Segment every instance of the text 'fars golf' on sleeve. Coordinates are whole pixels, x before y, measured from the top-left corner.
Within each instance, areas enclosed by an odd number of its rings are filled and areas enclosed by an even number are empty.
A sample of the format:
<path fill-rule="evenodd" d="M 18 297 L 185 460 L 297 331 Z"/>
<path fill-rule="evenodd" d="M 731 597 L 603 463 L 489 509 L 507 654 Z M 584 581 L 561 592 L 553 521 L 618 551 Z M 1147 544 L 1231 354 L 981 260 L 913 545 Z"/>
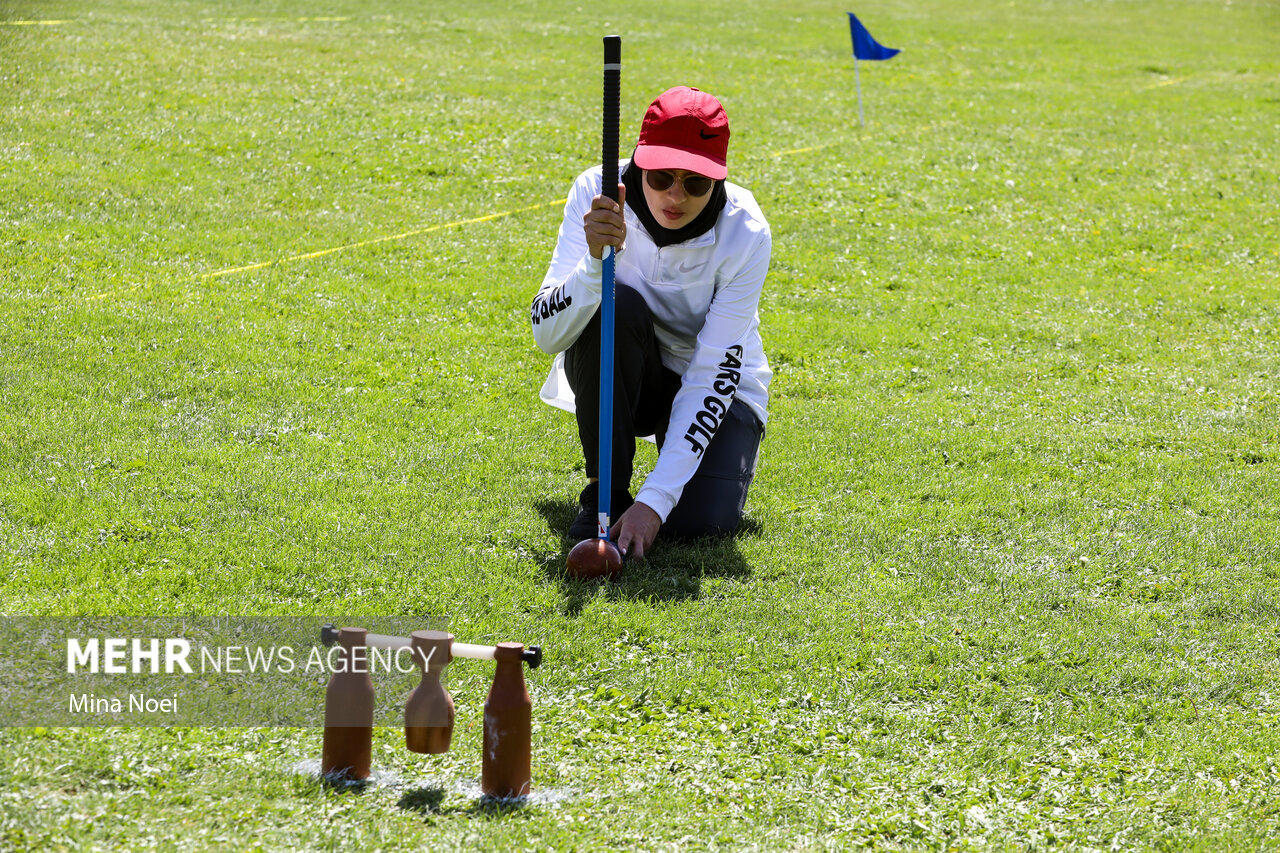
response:
<path fill-rule="evenodd" d="M 655 467 L 635 498 L 653 509 L 664 521 L 697 470 L 705 451 L 733 403 L 744 374 L 751 366 L 766 364 L 758 331 L 758 305 L 770 261 L 771 238 L 767 225 L 761 220 L 754 224 L 751 246 L 737 272 L 717 290 L 697 339 L 695 351 L 673 402 L 668 429 Z"/>
<path fill-rule="evenodd" d="M 534 339 L 539 348 L 550 355 L 568 349 L 590 322 L 600 305 L 602 288 L 603 262 L 589 254 L 583 223 L 594 197 L 600 193 L 601 171 L 598 167 L 581 174 L 571 189 L 565 208 L 550 266 L 531 306 L 531 320 Z"/>

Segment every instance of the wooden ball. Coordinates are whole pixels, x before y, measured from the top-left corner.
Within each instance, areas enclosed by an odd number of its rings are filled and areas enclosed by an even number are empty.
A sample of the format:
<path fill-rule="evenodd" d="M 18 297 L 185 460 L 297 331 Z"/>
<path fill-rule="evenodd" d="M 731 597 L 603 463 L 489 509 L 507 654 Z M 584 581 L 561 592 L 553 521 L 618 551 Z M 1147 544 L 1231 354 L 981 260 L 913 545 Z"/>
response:
<path fill-rule="evenodd" d="M 620 551 L 614 543 L 605 539 L 595 538 L 579 542 L 570 552 L 567 559 L 567 570 L 570 577 L 581 580 L 591 579 L 606 576 L 611 577 L 621 572 L 623 565 L 623 559 Z"/>

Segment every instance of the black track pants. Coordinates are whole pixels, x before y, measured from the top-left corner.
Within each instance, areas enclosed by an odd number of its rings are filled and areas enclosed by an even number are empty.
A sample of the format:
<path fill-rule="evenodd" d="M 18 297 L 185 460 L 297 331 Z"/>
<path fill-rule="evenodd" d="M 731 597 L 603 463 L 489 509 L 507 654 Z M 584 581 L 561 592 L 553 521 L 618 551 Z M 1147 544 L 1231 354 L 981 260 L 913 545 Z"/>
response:
<path fill-rule="evenodd" d="M 630 489 L 637 437 L 653 434 L 662 448 L 673 401 L 681 385 L 681 377 L 662 365 L 651 313 L 642 296 L 629 286 L 616 285 L 615 298 L 614 405 L 611 477 L 613 490 Z M 701 463 L 662 527 L 662 534 L 686 537 L 732 533 L 738 528 L 756 466 L 763 427 L 745 403 L 735 400 L 704 454 Z M 577 423 L 588 478 L 598 477 L 599 350 L 600 325 L 598 312 L 566 354 L 565 370 L 576 399 Z"/>

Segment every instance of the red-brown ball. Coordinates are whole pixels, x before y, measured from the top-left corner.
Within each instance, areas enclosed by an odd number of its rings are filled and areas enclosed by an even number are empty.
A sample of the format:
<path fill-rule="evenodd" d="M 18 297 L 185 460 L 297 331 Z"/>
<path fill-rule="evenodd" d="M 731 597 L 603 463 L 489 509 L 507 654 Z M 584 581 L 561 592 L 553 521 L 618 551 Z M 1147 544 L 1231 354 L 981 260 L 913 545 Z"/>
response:
<path fill-rule="evenodd" d="M 623 565 L 623 559 L 621 553 L 615 544 L 608 540 L 595 538 L 579 542 L 570 552 L 567 559 L 567 571 L 570 577 L 581 580 L 587 580 L 606 576 L 611 577 L 621 572 Z"/>

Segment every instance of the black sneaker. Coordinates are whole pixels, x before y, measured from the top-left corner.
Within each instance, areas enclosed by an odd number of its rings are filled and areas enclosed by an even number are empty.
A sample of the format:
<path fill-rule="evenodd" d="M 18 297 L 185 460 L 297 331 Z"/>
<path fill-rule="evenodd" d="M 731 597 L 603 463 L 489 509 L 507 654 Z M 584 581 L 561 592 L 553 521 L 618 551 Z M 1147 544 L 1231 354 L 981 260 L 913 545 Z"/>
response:
<path fill-rule="evenodd" d="M 585 487 L 579 497 L 579 513 L 567 530 L 570 538 L 578 541 L 597 537 L 598 531 L 598 483 L 592 482 Z M 615 522 L 635 501 L 625 489 L 612 491 L 610 511 L 611 521 Z"/>

